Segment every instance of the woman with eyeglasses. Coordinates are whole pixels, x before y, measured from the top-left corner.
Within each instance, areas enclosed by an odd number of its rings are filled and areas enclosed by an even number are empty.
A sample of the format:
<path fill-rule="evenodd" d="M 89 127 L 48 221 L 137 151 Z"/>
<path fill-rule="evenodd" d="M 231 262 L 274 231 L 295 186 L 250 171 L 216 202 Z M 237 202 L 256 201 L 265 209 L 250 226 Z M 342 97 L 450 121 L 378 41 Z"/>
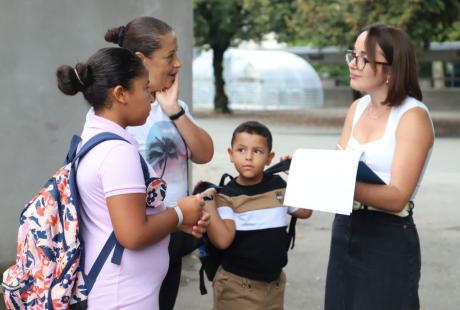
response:
<path fill-rule="evenodd" d="M 352 103 L 346 118 L 338 146 L 344 149 L 363 152 L 366 164 L 387 184 L 381 185 L 356 182 L 353 211 L 350 216 L 336 215 L 333 223 L 330 253 L 326 283 L 325 310 L 351 309 L 356 310 L 419 310 L 418 286 L 420 277 L 421 261 L 419 240 L 413 217 L 416 195 L 429 160 L 434 140 L 434 131 L 428 108 L 421 102 L 422 95 L 417 78 L 415 52 L 408 36 L 398 28 L 383 24 L 374 24 L 365 28 L 355 42 L 354 49 L 345 53 L 350 73 L 350 86 L 366 95 Z"/>

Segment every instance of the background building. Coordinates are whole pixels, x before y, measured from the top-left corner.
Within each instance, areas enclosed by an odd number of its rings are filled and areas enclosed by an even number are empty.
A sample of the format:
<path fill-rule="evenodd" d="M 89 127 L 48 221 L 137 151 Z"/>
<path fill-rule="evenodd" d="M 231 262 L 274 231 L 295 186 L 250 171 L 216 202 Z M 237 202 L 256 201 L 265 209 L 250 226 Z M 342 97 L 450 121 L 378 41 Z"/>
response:
<path fill-rule="evenodd" d="M 278 50 L 264 50 L 228 49 L 224 55 L 224 68 L 225 90 L 229 97 L 230 109 L 255 109 L 262 110 L 285 109 L 301 109 L 307 107 L 319 107 L 323 105 L 323 90 L 320 78 L 313 67 L 305 60 L 295 54 Z M 212 108 L 214 99 L 214 79 L 212 63 L 212 51 L 202 52 L 193 62 L 193 101 L 196 107 Z"/>

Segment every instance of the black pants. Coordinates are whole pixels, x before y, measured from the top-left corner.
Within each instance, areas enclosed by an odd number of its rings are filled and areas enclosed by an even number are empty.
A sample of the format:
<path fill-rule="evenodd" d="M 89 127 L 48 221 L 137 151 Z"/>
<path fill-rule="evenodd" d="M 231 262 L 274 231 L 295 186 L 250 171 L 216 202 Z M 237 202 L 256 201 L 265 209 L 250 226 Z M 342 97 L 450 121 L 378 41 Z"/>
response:
<path fill-rule="evenodd" d="M 192 235 L 179 231 L 171 234 L 169 248 L 170 261 L 169 268 L 161 287 L 159 297 L 159 306 L 160 310 L 173 310 L 178 293 L 180 283 L 182 263 L 182 257 L 189 254 L 198 248 L 198 247 L 203 240 L 194 238 Z M 197 286 L 197 288 L 197 294 L 199 291 Z"/>
<path fill-rule="evenodd" d="M 336 215 L 333 223 L 330 255 L 327 273 L 325 300 L 325 310 L 419 310 L 418 284 L 419 284 L 421 264 L 419 238 L 411 215 L 403 218 L 381 212 L 360 210 L 353 212 L 350 216 Z"/>

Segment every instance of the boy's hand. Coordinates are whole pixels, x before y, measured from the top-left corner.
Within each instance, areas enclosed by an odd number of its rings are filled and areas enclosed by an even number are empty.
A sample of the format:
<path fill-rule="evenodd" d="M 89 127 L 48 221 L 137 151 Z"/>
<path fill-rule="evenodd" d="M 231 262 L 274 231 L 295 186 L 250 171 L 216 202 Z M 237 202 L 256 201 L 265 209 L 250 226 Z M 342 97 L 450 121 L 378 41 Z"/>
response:
<path fill-rule="evenodd" d="M 206 233 L 208 227 L 210 222 L 210 218 L 209 214 L 203 211 L 201 217 L 195 225 L 182 225 L 178 228 L 182 231 L 191 234 L 196 238 L 202 238 L 204 233 Z"/>
<path fill-rule="evenodd" d="M 210 223 L 210 216 L 206 211 L 205 213 L 203 210 L 202 215 L 198 222 L 192 228 L 192 235 L 197 238 L 201 238 L 206 231 Z"/>

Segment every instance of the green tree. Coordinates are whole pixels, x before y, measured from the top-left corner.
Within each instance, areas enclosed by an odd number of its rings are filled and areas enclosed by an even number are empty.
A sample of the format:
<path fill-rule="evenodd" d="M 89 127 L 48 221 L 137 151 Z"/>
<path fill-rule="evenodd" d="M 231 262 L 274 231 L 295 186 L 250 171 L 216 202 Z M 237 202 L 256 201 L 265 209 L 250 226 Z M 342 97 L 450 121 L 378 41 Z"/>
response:
<path fill-rule="evenodd" d="M 229 47 L 237 44 L 243 40 L 253 40 L 258 41 L 266 34 L 270 32 L 281 32 L 284 24 L 288 16 L 292 14 L 295 7 L 291 5 L 296 0 L 194 0 L 194 27 L 195 45 L 210 48 L 213 52 L 213 63 L 215 86 L 214 108 L 216 112 L 223 113 L 230 113 L 228 98 L 225 92 L 224 87 L 225 82 L 223 76 L 223 57 L 224 53 Z"/>
<path fill-rule="evenodd" d="M 418 47 L 426 49 L 431 41 L 442 41 L 452 37 L 452 32 L 459 29 L 454 27 L 460 13 L 460 0 L 409 0 L 405 1 L 395 0 L 295 0 L 298 8 L 294 14 L 290 16 L 287 22 L 289 26 L 289 33 L 291 40 L 304 42 L 316 46 L 339 46 L 344 47 L 352 45 L 356 37 L 364 26 L 377 22 L 390 23 L 405 30 Z"/>
<path fill-rule="evenodd" d="M 284 34 L 290 42 L 320 47 L 329 46 L 336 46 L 344 48 L 352 47 L 357 36 L 366 25 L 377 22 L 392 24 L 405 30 L 418 49 L 427 49 L 432 41 L 456 40 L 459 36 L 459 26 L 458 17 L 460 13 L 460 0 L 408 0 L 404 1 L 396 0 L 295 0 L 297 9 L 286 21 L 287 28 Z M 353 98 L 359 95 L 353 91 Z"/>
<path fill-rule="evenodd" d="M 242 40 L 260 40 L 266 33 L 275 32 L 279 40 L 295 45 L 327 46 L 350 47 L 364 26 L 376 22 L 389 23 L 404 29 L 419 48 L 428 48 L 430 41 L 456 40 L 460 39 L 460 23 L 457 18 L 460 14 L 460 0 L 333 0 L 194 0 L 194 21 L 195 45 L 211 48 L 213 52 L 213 62 L 215 85 L 214 107 L 217 112 L 229 113 L 228 98 L 225 93 L 222 62 L 224 53 L 230 46 L 238 44 Z"/>
<path fill-rule="evenodd" d="M 453 23 L 451 28 L 447 31 L 447 37 L 448 41 L 459 41 L 460 39 L 460 20 L 457 20 L 457 21 Z"/>

